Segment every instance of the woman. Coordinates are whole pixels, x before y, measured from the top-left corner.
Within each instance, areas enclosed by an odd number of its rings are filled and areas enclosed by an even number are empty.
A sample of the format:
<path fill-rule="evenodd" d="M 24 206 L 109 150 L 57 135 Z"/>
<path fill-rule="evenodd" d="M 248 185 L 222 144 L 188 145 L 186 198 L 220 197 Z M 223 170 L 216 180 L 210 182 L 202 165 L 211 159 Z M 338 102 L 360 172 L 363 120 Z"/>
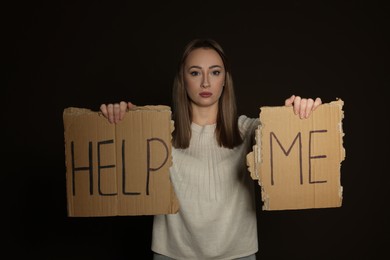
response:
<path fill-rule="evenodd" d="M 172 153 L 173 164 L 169 171 L 180 205 L 178 214 L 158 215 L 154 216 L 152 243 L 155 259 L 256 259 L 255 254 L 258 250 L 256 210 L 254 192 L 254 183 L 247 171 L 246 155 L 251 148 L 255 129 L 260 120 L 237 115 L 236 104 L 232 76 L 227 58 L 221 46 L 212 39 L 195 39 L 186 46 L 174 80 L 173 97 L 173 118 L 175 125 L 172 142 L 173 146 Z M 304 99 L 294 95 L 284 101 L 286 106 L 293 106 L 293 111 L 302 118 L 307 118 L 322 103 L 320 99 Z M 117 104 L 102 104 L 100 109 L 111 123 L 117 123 L 122 119 L 126 110 L 133 107 L 132 103 L 121 102 Z"/>

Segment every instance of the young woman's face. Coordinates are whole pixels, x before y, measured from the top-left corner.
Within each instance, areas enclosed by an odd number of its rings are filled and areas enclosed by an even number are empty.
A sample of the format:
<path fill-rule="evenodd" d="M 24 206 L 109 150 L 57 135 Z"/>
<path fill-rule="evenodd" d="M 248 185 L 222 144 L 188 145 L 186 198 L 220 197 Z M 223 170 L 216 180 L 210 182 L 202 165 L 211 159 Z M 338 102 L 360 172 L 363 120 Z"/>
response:
<path fill-rule="evenodd" d="M 225 79 L 225 71 L 222 59 L 216 51 L 212 49 L 206 49 L 200 48 L 192 51 L 187 58 L 184 65 L 184 81 L 187 93 L 192 102 L 192 105 L 203 107 L 218 106 L 218 101 L 222 93 Z"/>

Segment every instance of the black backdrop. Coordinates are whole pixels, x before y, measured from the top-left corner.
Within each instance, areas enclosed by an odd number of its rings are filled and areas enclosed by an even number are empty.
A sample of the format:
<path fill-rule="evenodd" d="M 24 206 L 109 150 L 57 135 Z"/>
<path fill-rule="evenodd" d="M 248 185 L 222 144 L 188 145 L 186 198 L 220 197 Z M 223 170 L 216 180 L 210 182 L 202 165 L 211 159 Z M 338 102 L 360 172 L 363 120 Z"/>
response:
<path fill-rule="evenodd" d="M 389 86 L 389 30 L 387 26 L 389 7 L 374 1 L 340 1 L 336 4 L 325 1 L 289 1 L 287 5 L 276 1 L 271 3 L 240 1 L 235 3 L 207 1 L 169 1 L 117 3 L 113 1 L 94 1 L 89 3 L 78 1 L 27 1 L 14 3 L 4 7 L 2 38 L 5 66 L 5 85 L 2 89 L 2 186 L 2 205 L 4 247 L 15 256 L 24 254 L 41 259 L 135 259 L 151 259 L 152 216 L 138 216 L 91 218 L 68 218 L 66 212 L 64 146 L 62 114 L 64 108 L 74 106 L 98 110 L 100 103 L 128 100 L 140 105 L 155 104 L 170 104 L 171 85 L 178 58 L 185 43 L 196 37 L 212 37 L 221 43 L 231 60 L 238 99 L 239 113 L 257 117 L 261 105 L 282 105 L 285 98 L 293 94 L 309 97 L 320 96 L 326 103 L 341 97 L 344 101 L 345 118 L 343 123 L 346 158 L 341 167 L 341 181 L 344 188 L 343 206 L 339 208 L 268 212 L 261 211 L 259 201 L 259 259 L 291 258 L 296 259 L 373 259 L 381 254 L 388 255 L 389 235 L 389 216 L 387 203 L 389 198 L 388 135 L 389 130 L 388 99 L 384 92 Z"/>

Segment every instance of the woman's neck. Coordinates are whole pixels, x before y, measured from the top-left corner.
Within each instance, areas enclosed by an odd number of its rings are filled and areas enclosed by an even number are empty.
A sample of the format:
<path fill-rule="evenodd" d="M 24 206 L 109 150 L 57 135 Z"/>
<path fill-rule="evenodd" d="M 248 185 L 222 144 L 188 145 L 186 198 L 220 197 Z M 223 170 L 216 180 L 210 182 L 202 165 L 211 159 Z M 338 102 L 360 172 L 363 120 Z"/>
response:
<path fill-rule="evenodd" d="M 192 122 L 198 125 L 202 126 L 207 125 L 211 125 L 216 123 L 217 119 L 218 106 L 207 107 L 203 107 L 193 106 L 192 109 Z"/>

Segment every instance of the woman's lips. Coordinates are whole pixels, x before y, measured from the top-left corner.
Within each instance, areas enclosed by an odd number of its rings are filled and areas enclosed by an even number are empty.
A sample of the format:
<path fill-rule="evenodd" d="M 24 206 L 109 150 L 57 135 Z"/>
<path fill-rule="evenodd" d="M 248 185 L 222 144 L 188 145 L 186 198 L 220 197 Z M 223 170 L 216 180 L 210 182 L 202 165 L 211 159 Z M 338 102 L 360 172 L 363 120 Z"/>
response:
<path fill-rule="evenodd" d="M 211 92 L 201 92 L 199 95 L 204 98 L 210 97 L 212 94 Z"/>

